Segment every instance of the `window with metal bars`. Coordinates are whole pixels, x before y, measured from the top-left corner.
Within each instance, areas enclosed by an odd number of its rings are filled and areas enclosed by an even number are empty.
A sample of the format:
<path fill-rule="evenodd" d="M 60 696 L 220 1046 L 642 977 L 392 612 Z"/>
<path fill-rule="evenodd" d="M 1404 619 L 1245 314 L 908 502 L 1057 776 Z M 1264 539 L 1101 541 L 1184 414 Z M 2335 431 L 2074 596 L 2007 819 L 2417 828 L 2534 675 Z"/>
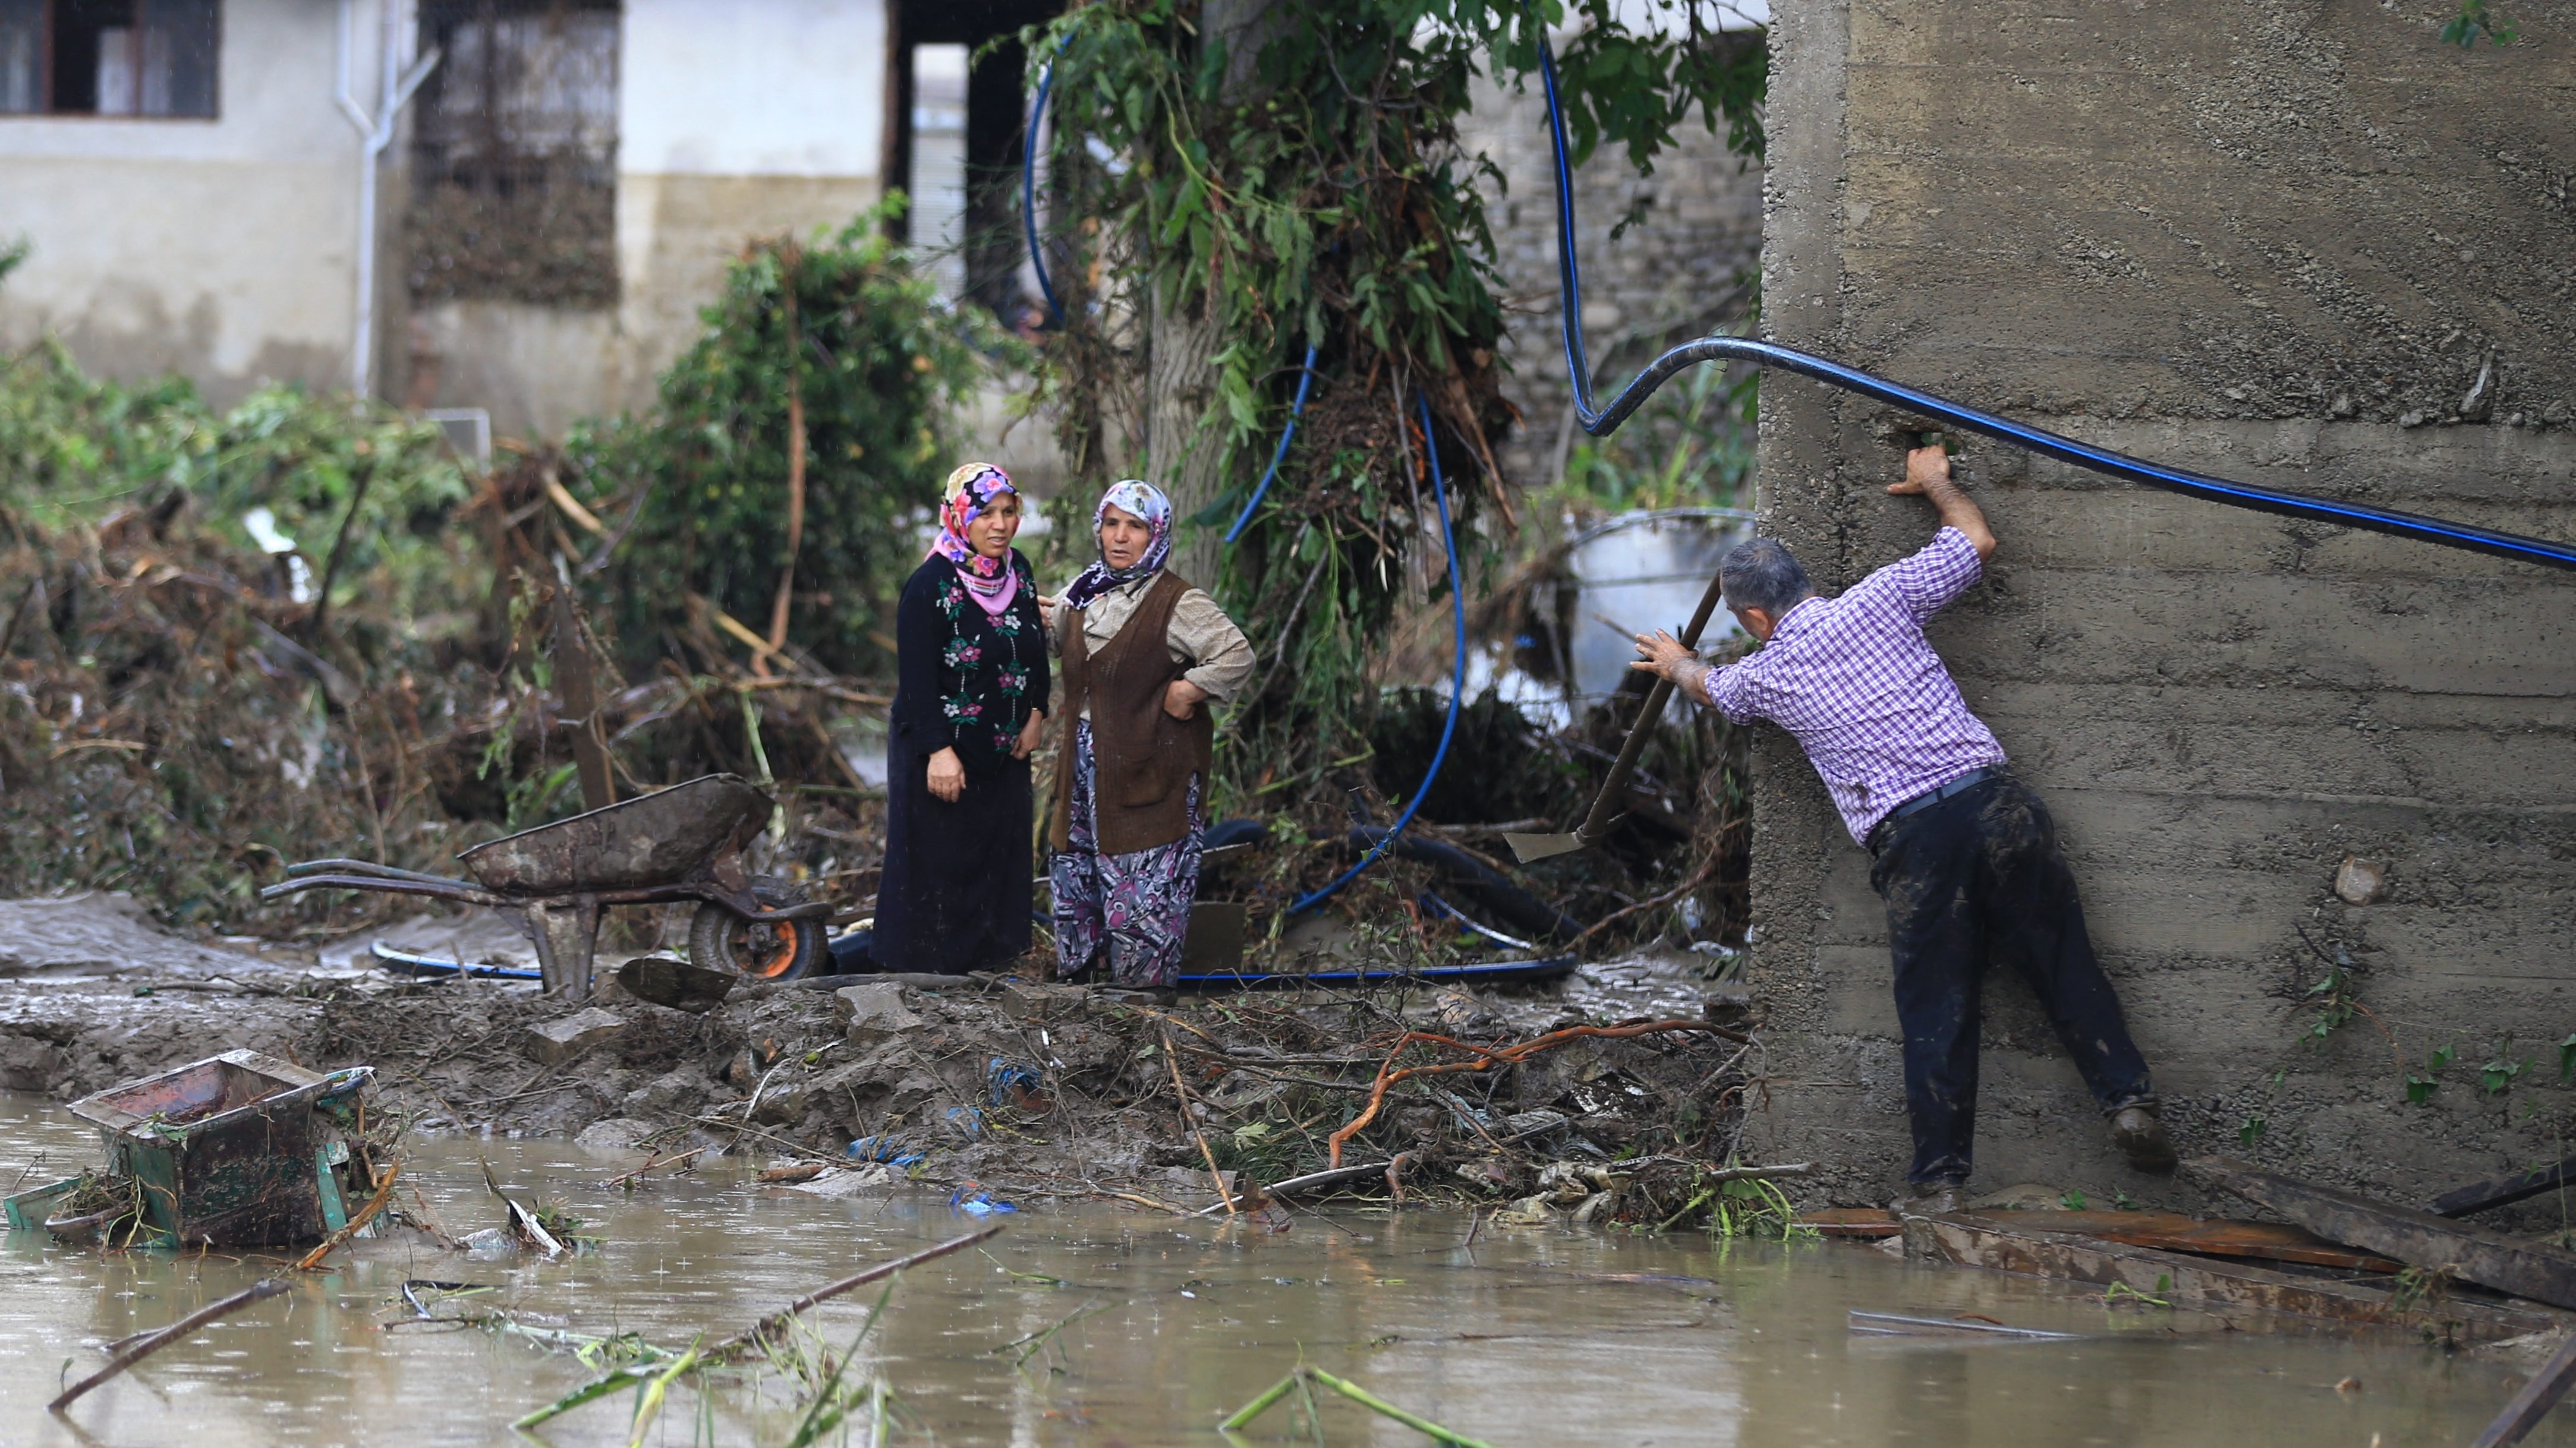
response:
<path fill-rule="evenodd" d="M 620 15 L 614 0 L 424 0 L 420 7 L 421 44 L 444 55 L 420 92 L 414 124 L 414 187 L 410 222 L 411 290 L 415 300 L 512 300 L 579 308 L 610 307 L 618 294 L 613 242 Z"/>

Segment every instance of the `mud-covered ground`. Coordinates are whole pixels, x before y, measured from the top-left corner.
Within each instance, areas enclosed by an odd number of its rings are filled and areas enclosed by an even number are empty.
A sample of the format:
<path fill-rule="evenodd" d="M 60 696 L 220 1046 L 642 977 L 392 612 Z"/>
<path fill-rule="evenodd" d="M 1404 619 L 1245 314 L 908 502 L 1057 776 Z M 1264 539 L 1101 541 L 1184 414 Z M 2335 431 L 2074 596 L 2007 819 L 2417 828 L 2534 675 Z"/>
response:
<path fill-rule="evenodd" d="M 1657 1222 L 1689 1207 L 1706 1169 L 1732 1158 L 1742 1089 L 1759 1061 L 1742 1000 L 1700 978 L 1698 957 L 1644 958 L 1586 968 L 1573 982 L 1510 994 L 1428 989 L 1153 998 L 1010 978 L 852 977 L 740 988 L 717 1010 L 694 1015 L 605 991 L 583 1006 L 508 981 L 407 981 L 374 970 L 359 941 L 305 951 L 246 941 L 186 942 L 156 931 L 116 896 L 0 904 L 0 1085 L 65 1099 L 240 1046 L 319 1068 L 373 1064 L 380 1108 L 407 1113 L 415 1131 L 561 1136 L 638 1153 L 736 1153 L 892 1171 L 1007 1198 L 1107 1194 L 1190 1210 L 1217 1203 L 1211 1163 L 1243 1192 L 1333 1164 L 1333 1135 L 1351 1123 L 1338 1165 L 1380 1165 L 1351 1189 L 1514 1202 L 1522 1210 Z M 410 944 L 474 958 L 508 958 L 513 941 L 490 918 L 416 921 L 399 932 Z M 593 1011 L 570 1053 L 552 1051 L 535 1030 Z"/>

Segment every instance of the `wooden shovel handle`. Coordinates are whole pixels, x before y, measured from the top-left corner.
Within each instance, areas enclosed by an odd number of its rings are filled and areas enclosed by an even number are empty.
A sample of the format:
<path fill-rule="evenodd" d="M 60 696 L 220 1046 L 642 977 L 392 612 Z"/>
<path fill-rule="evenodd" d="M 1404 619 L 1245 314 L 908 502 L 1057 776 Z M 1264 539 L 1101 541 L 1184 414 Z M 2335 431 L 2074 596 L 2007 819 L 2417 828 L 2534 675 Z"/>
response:
<path fill-rule="evenodd" d="M 1605 835 L 1617 812 L 1617 803 L 1643 751 L 1651 726 L 1664 711 L 1674 687 L 1668 679 L 1658 677 L 1631 729 L 1621 751 L 1578 831 L 1578 837 L 1587 847 Z M 1679 639 L 1686 648 L 1695 648 L 1700 636 L 1722 599 L 1722 576 L 1713 575 L 1696 610 Z"/>

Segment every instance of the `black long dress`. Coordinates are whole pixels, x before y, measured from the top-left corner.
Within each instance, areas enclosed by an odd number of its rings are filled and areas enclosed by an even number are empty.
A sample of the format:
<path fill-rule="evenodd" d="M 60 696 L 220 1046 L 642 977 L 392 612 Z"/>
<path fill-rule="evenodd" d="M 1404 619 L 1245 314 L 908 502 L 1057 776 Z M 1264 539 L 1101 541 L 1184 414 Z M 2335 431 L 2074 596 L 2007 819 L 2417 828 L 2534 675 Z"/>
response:
<path fill-rule="evenodd" d="M 906 582 L 897 610 L 898 684 L 890 713 L 887 846 L 870 955 L 880 970 L 956 974 L 1006 963 L 1029 948 L 1032 918 L 1032 795 L 1030 765 L 1009 752 L 1031 709 L 1045 707 L 1050 686 L 1049 662 L 1029 564 L 1015 549 L 1010 562 L 1020 581 L 1012 605 L 996 618 L 973 600 L 946 558 L 932 556 Z M 955 803 L 942 802 L 927 789 L 928 760 L 941 748 L 955 748 L 967 774 L 965 790 Z"/>

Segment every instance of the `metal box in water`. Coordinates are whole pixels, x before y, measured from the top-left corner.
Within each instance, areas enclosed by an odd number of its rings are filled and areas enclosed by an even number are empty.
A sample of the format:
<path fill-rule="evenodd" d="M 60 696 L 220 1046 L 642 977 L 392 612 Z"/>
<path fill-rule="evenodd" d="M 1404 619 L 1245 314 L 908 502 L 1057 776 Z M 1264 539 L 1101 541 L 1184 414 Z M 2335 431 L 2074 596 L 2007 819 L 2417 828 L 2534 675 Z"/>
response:
<path fill-rule="evenodd" d="M 239 1049 L 72 1102 L 69 1111 L 99 1128 L 110 1157 L 109 1170 L 139 1184 L 144 1215 L 137 1241 L 172 1246 L 274 1246 L 313 1241 L 328 1231 L 321 1154 L 329 1148 L 327 1124 L 313 1110 L 331 1078 L 257 1052 Z"/>

